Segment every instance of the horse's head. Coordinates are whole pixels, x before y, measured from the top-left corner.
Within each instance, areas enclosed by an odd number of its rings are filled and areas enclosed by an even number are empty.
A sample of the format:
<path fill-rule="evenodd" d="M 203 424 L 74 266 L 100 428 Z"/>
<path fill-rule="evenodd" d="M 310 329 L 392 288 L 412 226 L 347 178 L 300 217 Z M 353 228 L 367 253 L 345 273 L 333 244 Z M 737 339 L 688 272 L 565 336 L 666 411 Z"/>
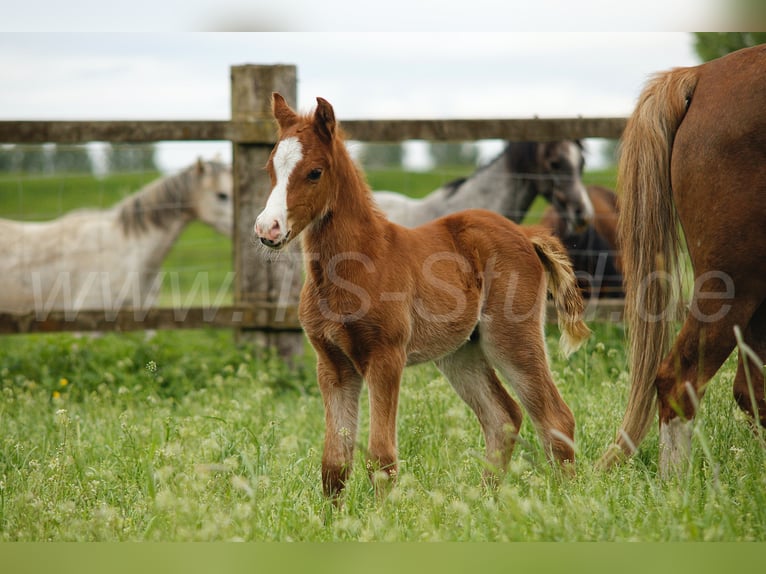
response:
<path fill-rule="evenodd" d="M 223 234 L 231 237 L 233 232 L 233 208 L 232 193 L 233 185 L 231 167 L 218 161 L 203 161 L 199 159 L 193 169 L 193 177 L 196 185 L 194 192 L 196 214 L 199 219 Z"/>
<path fill-rule="evenodd" d="M 332 106 L 322 98 L 317 98 L 317 108 L 313 114 L 304 116 L 295 113 L 280 94 L 273 93 L 273 112 L 279 127 L 279 137 L 266 166 L 271 179 L 272 189 L 264 209 L 256 219 L 255 232 L 263 244 L 271 248 L 278 249 L 284 246 L 310 224 L 325 214 L 336 186 L 331 185 L 334 178 L 333 169 L 334 145 L 342 145 L 342 140 L 336 138 L 336 122 Z"/>
<path fill-rule="evenodd" d="M 537 147 L 537 163 L 539 170 L 537 181 L 538 193 L 544 196 L 554 207 L 565 221 L 567 234 L 580 231 L 592 222 L 594 210 L 585 187 L 582 182 L 581 177 L 584 165 L 583 150 L 580 141 L 564 140 L 539 143 Z"/>

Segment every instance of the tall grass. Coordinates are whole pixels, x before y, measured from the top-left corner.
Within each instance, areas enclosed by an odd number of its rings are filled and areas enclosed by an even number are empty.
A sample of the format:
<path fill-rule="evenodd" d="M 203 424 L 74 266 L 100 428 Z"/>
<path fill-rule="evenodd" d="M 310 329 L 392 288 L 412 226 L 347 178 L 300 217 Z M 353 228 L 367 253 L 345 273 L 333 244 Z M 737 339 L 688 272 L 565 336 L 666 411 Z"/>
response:
<path fill-rule="evenodd" d="M 481 486 L 483 442 L 476 418 L 431 365 L 406 369 L 399 412 L 400 478 L 388 498 L 376 501 L 364 470 L 362 445 L 366 443 L 367 405 L 363 396 L 360 446 L 343 507 L 336 510 L 322 498 L 319 475 L 324 415 L 310 352 L 289 368 L 277 360 L 234 345 L 228 332 L 201 331 L 159 333 L 150 340 L 139 334 L 83 339 L 65 335 L 6 338 L 0 350 L 0 540 L 145 540 L 168 541 L 221 540 L 291 541 L 394 540 L 550 541 L 613 540 L 675 541 L 690 540 L 764 540 L 766 521 L 766 463 L 763 450 L 729 397 L 735 366 L 728 363 L 705 397 L 695 432 L 693 461 L 687 474 L 663 483 L 656 476 L 656 432 L 649 437 L 636 458 L 612 472 L 600 474 L 592 466 L 612 437 L 624 406 L 627 388 L 621 327 L 601 324 L 588 345 L 567 362 L 558 356 L 555 330 L 548 337 L 556 383 L 577 417 L 577 477 L 563 480 L 548 464 L 531 426 L 526 421 L 509 471 L 495 490 Z"/>

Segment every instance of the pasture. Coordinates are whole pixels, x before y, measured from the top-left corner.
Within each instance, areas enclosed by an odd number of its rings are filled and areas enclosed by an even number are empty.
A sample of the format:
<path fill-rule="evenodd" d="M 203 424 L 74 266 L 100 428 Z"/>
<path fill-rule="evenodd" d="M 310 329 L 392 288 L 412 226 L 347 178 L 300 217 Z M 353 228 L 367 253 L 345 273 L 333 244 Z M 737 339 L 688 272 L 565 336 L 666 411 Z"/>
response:
<path fill-rule="evenodd" d="M 626 399 L 627 383 L 621 327 L 602 324 L 587 345 L 565 363 L 557 354 L 555 328 L 548 333 L 555 379 L 577 419 L 577 477 L 563 480 L 548 463 L 527 417 L 507 475 L 493 491 L 481 486 L 483 447 L 480 429 L 474 416 L 431 365 L 405 369 L 399 414 L 400 472 L 398 484 L 384 501 L 375 501 L 360 452 L 340 511 L 322 496 L 320 477 L 323 411 L 310 354 L 289 369 L 280 362 L 235 346 L 226 331 L 161 332 L 149 341 L 139 333 L 82 339 L 67 335 L 5 338 L 0 351 L 2 398 L 0 416 L 0 540 L 199 541 L 612 541 L 765 540 L 766 520 L 766 463 L 763 443 L 757 440 L 729 396 L 735 366 L 729 363 L 711 387 L 695 429 L 692 467 L 685 476 L 662 483 L 657 476 L 656 431 L 650 436 L 638 456 L 609 473 L 597 473 L 592 467 L 612 437 Z M 367 428 L 367 400 L 362 394 L 362 429 Z M 367 442 L 364 429 L 358 442 Z"/>
<path fill-rule="evenodd" d="M 358 452 L 342 509 L 335 509 L 322 495 L 320 472 L 324 420 L 311 351 L 288 367 L 275 358 L 234 344 L 230 331 L 168 331 L 147 339 L 143 333 L 109 334 L 93 339 L 64 334 L 5 337 L 0 347 L 0 541 L 195 541 L 199 540 L 294 541 L 745 541 L 766 539 L 766 462 L 763 435 L 754 433 L 730 396 L 736 365 L 731 358 L 712 383 L 695 424 L 691 467 L 685 475 L 663 482 L 657 477 L 657 433 L 654 428 L 637 456 L 611 472 L 597 472 L 593 466 L 613 438 L 627 399 L 628 382 L 622 326 L 592 325 L 594 333 L 586 346 L 566 361 L 558 353 L 558 333 L 553 325 L 546 329 L 554 379 L 576 418 L 577 477 L 563 480 L 548 463 L 527 416 L 508 473 L 493 490 L 482 486 L 483 443 L 478 422 L 432 365 L 405 369 L 399 405 L 399 481 L 386 499 L 376 501 L 363 464 L 368 424 L 367 397 L 363 391 Z M 229 264 L 231 242 L 196 224 L 187 229 L 165 266 L 196 266 L 198 250 L 187 246 L 210 232 L 210 249 L 220 249 L 217 259 Z M 453 175 L 397 174 L 413 196 L 433 189 Z M 132 185 L 108 179 L 89 182 L 106 204 Z M 3 216 L 22 201 L 39 206 L 37 194 L 1 194 Z M 373 187 L 393 189 L 403 186 L 375 180 L 396 173 L 368 174 Z M 588 174 L 586 181 L 610 185 L 611 174 Z M 64 209 L 67 193 L 54 193 L 49 202 L 57 209 Z M 2 180 L 12 190 L 19 182 Z M 24 190 L 36 183 L 25 179 Z"/>

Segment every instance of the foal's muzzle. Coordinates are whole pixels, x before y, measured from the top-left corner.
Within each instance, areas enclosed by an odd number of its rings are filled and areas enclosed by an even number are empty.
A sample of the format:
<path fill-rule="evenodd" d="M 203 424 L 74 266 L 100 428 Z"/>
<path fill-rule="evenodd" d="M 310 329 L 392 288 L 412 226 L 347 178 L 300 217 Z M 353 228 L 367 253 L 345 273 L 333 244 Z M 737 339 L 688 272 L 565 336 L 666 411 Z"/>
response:
<path fill-rule="evenodd" d="M 259 237 L 261 243 L 265 246 L 276 250 L 280 249 L 286 245 L 290 236 L 290 231 L 288 230 L 286 234 L 278 240 L 273 240 L 263 236 Z"/>

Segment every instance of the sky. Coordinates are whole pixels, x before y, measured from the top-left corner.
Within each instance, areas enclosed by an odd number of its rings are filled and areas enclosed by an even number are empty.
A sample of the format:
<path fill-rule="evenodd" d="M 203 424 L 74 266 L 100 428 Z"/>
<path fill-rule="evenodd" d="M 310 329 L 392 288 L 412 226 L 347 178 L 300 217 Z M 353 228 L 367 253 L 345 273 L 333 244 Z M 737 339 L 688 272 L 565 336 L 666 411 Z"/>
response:
<path fill-rule="evenodd" d="M 339 119 L 436 118 L 495 118 L 628 116 L 641 88 L 652 73 L 673 67 L 699 64 L 690 32 L 519 32 L 379 32 L 249 33 L 161 31 L 127 32 L 63 32 L 59 30 L 32 33 L 0 32 L 0 120 L 31 120 L 228 119 L 230 110 L 229 66 L 241 64 L 296 64 L 298 71 L 298 105 L 303 110 L 311 109 L 317 95 L 330 100 Z M 168 142 L 160 146 L 159 163 L 166 172 L 181 168 L 200 156 L 219 154 L 229 160 L 230 144 Z M 228 17 L 210 18 L 211 28 L 223 29 L 237 20 L 235 12 L 229 10 Z M 422 151 L 414 145 L 408 157 L 414 166 L 422 165 Z M 242 16 L 240 24 L 248 29 L 257 28 Z M 486 155 L 496 150 L 497 143 L 483 147 Z"/>
<path fill-rule="evenodd" d="M 105 0 L 38 0 L 34 2 L 8 2 L 4 5 L 0 31 L 154 31 L 158 32 L 216 30 L 247 31 L 410 31 L 503 31 L 544 30 L 558 32 L 578 28 L 591 31 L 701 30 L 736 29 L 742 22 L 742 6 L 750 0 L 502 0 L 471 0 L 467 2 L 436 0 L 387 0 L 383 2 L 365 2 L 361 0 L 283 0 L 267 2 L 256 0 L 134 0 L 116 3 Z"/>

